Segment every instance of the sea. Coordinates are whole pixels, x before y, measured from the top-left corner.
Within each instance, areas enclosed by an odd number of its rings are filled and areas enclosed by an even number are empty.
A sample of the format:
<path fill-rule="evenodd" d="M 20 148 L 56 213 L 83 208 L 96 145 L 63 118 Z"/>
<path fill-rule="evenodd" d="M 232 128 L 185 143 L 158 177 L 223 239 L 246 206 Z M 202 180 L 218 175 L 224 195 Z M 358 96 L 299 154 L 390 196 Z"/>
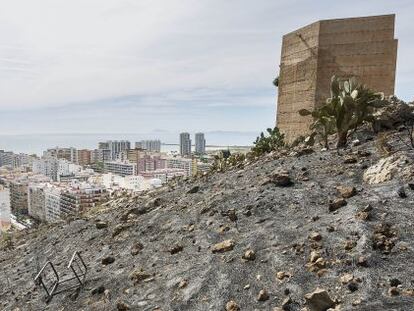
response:
<path fill-rule="evenodd" d="M 45 150 L 49 148 L 60 147 L 73 147 L 79 149 L 97 149 L 99 141 L 114 140 L 130 140 L 132 147 L 136 141 L 147 139 L 160 139 L 162 143 L 162 152 L 175 152 L 179 150 L 179 133 L 160 132 L 158 133 L 129 133 L 125 134 L 107 133 L 98 134 L 80 133 L 48 134 L 4 135 L 0 134 L 0 150 L 11 151 L 18 153 L 22 153 L 42 155 Z M 205 132 L 207 150 L 212 150 L 232 148 L 239 146 L 247 148 L 251 146 L 256 137 L 256 133 L 244 132 Z M 193 142 L 194 144 L 194 134 L 191 134 Z"/>

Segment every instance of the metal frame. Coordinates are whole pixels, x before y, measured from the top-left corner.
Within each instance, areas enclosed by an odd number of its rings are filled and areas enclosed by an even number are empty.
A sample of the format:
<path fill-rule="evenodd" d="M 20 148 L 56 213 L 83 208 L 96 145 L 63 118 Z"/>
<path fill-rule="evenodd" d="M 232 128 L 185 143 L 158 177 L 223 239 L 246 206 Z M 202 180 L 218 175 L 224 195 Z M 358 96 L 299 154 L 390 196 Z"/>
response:
<path fill-rule="evenodd" d="M 47 295 L 46 302 L 49 302 L 53 296 L 68 290 L 76 288 L 79 288 L 84 285 L 84 281 L 88 270 L 86 265 L 78 251 L 75 251 L 72 256 L 67 267 L 67 269 L 71 270 L 74 276 L 66 279 L 60 280 L 59 275 L 51 261 L 47 261 L 39 272 L 34 279 L 35 283 L 42 286 L 45 291 Z M 46 285 L 43 279 L 45 271 L 53 271 L 54 280 L 50 286 Z M 58 286 L 69 281 L 77 280 L 76 284 L 67 286 L 57 291 Z M 48 266 L 52 270 L 45 270 Z"/>

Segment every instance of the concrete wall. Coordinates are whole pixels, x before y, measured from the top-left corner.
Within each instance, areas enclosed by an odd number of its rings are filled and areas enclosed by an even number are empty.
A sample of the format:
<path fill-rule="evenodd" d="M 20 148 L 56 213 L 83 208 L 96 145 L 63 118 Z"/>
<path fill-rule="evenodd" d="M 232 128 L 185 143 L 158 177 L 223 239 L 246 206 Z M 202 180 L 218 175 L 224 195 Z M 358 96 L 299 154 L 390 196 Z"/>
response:
<path fill-rule="evenodd" d="M 394 37 L 394 31 L 395 15 L 365 17 L 329 20 L 320 21 L 299 29 L 283 37 L 278 92 L 277 125 L 286 135 L 288 141 L 292 141 L 296 136 L 308 134 L 308 129 L 311 119 L 299 116 L 298 111 L 303 108 L 310 109 L 322 105 L 330 94 L 330 79 L 334 74 L 340 77 L 347 77 L 356 76 L 358 80 L 374 90 L 383 92 L 387 95 L 394 94 L 396 60 L 397 54 L 397 41 Z"/>

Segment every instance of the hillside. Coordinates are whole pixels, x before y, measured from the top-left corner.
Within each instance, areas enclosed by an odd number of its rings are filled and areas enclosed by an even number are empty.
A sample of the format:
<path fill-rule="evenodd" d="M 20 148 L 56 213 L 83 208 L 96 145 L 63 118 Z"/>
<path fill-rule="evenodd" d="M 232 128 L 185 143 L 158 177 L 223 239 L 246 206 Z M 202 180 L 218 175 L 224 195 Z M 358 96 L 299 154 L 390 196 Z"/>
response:
<path fill-rule="evenodd" d="M 13 238 L 14 248 L 0 251 L 0 310 L 181 310 L 326 310 L 329 305 L 338 310 L 412 310 L 414 303 L 414 185 L 410 184 L 414 174 L 413 152 L 401 151 L 388 155 L 380 155 L 377 139 L 364 135 L 360 143 L 344 150 L 314 151 L 301 146 L 292 151 L 270 154 L 250 163 L 223 173 L 216 173 L 191 181 L 181 181 L 141 196 L 120 198 L 86 215 L 53 225 L 46 225 Z M 47 305 L 44 301 L 44 291 L 32 281 L 39 268 L 50 259 L 60 273 L 66 271 L 66 265 L 75 249 L 80 251 L 89 269 L 85 286 L 78 291 L 69 291 L 55 296 Z M 322 291 L 310 296 L 318 288 L 325 290 L 327 295 Z M 399 133 L 390 138 L 394 142 Z"/>

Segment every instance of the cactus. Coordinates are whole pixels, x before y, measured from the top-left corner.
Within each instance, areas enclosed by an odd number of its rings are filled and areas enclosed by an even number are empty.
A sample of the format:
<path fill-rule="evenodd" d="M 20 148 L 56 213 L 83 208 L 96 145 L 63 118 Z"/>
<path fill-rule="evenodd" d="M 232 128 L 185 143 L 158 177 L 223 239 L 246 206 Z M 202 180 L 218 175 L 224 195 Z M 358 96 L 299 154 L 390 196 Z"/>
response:
<path fill-rule="evenodd" d="M 280 133 L 279 129 L 276 127 L 272 129 L 270 128 L 267 129 L 268 136 L 266 136 L 262 131 L 261 133 L 254 143 L 255 146 L 252 148 L 252 152 L 256 155 L 260 155 L 266 153 L 276 150 L 281 147 L 285 146 L 284 139 L 284 134 Z"/>
<path fill-rule="evenodd" d="M 325 140 L 325 145 L 327 145 L 327 136 L 336 131 L 338 137 L 337 146 L 338 148 L 346 146 L 348 134 L 350 130 L 355 130 L 364 122 L 374 122 L 373 114 L 376 108 L 380 108 L 387 104 L 382 93 L 375 93 L 361 84 L 358 84 L 355 78 L 340 80 L 334 75 L 331 80 L 331 97 L 327 99 L 325 104 L 311 112 L 305 109 L 298 111 L 302 116 L 309 115 L 313 117 L 314 121 L 311 125 L 311 129 L 315 132 L 321 133 Z"/>

